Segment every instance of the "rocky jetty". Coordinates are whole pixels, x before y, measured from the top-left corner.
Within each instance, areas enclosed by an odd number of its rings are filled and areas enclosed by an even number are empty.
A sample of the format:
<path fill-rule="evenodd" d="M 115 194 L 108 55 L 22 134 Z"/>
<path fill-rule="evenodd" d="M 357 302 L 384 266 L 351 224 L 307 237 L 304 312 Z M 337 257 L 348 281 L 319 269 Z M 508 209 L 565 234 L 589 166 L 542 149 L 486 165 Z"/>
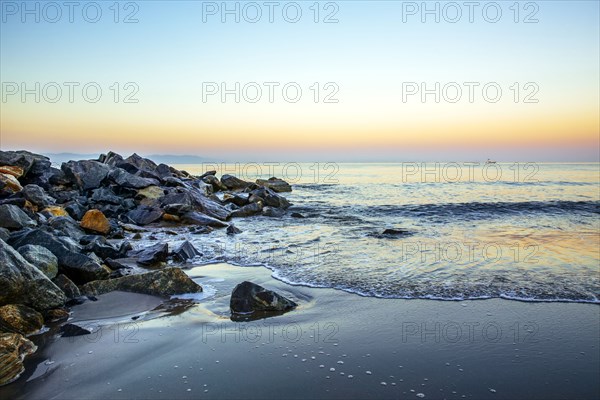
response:
<path fill-rule="evenodd" d="M 170 250 L 167 242 L 158 241 L 147 246 L 131 245 L 144 234 L 151 234 L 154 229 L 183 228 L 193 233 L 214 235 L 222 228 L 224 234 L 233 235 L 242 232 L 230 221 L 235 218 L 258 216 L 278 217 L 285 214 L 291 203 L 278 193 L 292 191 L 288 182 L 275 178 L 248 182 L 231 175 L 224 175 L 219 179 L 214 170 L 197 177 L 164 164 L 157 164 L 136 154 L 125 158 L 113 152 L 102 155 L 96 160 L 73 160 L 54 167 L 46 156 L 24 151 L 0 151 L 0 385 L 14 381 L 23 371 L 23 358 L 36 350 L 35 345 L 23 336 L 37 333 L 45 323 L 66 322 L 69 306 L 85 301 L 90 297 L 117 290 L 167 297 L 176 294 L 201 292 L 202 288 L 177 267 L 203 255 L 188 241 Z M 272 292 L 242 284 L 231 310 L 261 310 L 290 309 L 294 303 Z M 133 268 L 121 259 L 127 259 L 138 266 Z M 66 327 L 63 334 L 75 334 Z"/>

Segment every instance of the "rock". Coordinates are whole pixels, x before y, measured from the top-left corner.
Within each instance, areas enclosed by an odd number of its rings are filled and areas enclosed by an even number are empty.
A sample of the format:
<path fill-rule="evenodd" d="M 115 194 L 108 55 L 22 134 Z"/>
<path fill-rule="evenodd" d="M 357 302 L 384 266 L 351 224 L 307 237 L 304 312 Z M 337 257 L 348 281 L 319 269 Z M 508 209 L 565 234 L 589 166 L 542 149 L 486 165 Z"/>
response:
<path fill-rule="evenodd" d="M 135 153 L 116 166 L 124 168 L 125 167 L 129 172 L 134 173 L 137 171 L 156 171 L 157 167 L 156 163 L 148 159 L 142 157 Z M 126 167 L 133 167 L 133 169 L 129 168 Z"/>
<path fill-rule="evenodd" d="M 255 180 L 257 185 L 266 187 L 276 192 L 291 192 L 292 188 L 289 183 L 281 179 L 276 178 L 272 177 L 267 180 L 259 179 Z"/>
<path fill-rule="evenodd" d="M 211 185 L 212 188 L 214 192 L 215 192 L 228 189 L 227 186 L 222 183 L 216 176 L 212 175 L 206 175 L 208 176 L 201 177 L 200 180 L 206 184 Z"/>
<path fill-rule="evenodd" d="M 291 204 L 284 197 L 277 194 L 272 190 L 268 188 L 264 187 L 259 187 L 261 188 L 251 191 L 250 193 L 255 196 L 262 200 L 264 205 L 267 206 L 282 208 L 288 208 Z"/>
<path fill-rule="evenodd" d="M 142 205 L 149 206 L 153 206 L 158 204 L 158 199 L 163 196 L 164 196 L 165 192 L 162 188 L 153 185 L 139 190 L 137 193 L 136 198 L 140 203 Z"/>
<path fill-rule="evenodd" d="M 0 386 L 3 386 L 17 380 L 24 370 L 23 359 L 24 361 L 25 356 L 32 354 L 37 350 L 37 347 L 30 341 L 19 334 L 13 333 L 0 333 Z"/>
<path fill-rule="evenodd" d="M 42 174 L 50 168 L 51 164 L 49 158 L 47 157 L 22 150 L 18 151 L 0 151 L 0 165 L 21 167 L 23 170 L 23 176 L 36 175 Z"/>
<path fill-rule="evenodd" d="M 42 314 L 29 307 L 21 304 L 10 304 L 0 307 L 0 331 L 16 333 L 23 335 L 27 335 L 39 331 L 42 327 L 44 322 Z"/>
<path fill-rule="evenodd" d="M 48 195 L 43 188 L 37 185 L 33 184 L 29 184 L 24 186 L 21 192 L 24 198 L 30 202 L 34 205 L 39 209 L 42 209 L 55 203 L 55 199 Z"/>
<path fill-rule="evenodd" d="M 190 228 L 190 233 L 195 235 L 202 234 L 208 234 L 214 231 L 214 229 L 208 226 L 196 226 Z"/>
<path fill-rule="evenodd" d="M 105 262 L 108 267 L 114 271 L 124 269 L 132 269 L 132 268 L 116 260 L 110 258 L 106 258 Z"/>
<path fill-rule="evenodd" d="M 55 309 L 46 310 L 43 312 L 44 320 L 48 323 L 55 322 L 68 319 L 70 315 L 68 311 L 66 309 L 62 308 L 57 308 Z"/>
<path fill-rule="evenodd" d="M 41 310 L 59 307 L 65 303 L 66 299 L 62 291 L 53 283 L 39 270 L 34 266 L 28 262 L 15 250 L 3 241 L 0 240 L 0 305 L 19 303 L 28 305 L 37 310 Z"/>
<path fill-rule="evenodd" d="M 225 195 L 223 200 L 227 203 L 232 203 L 239 207 L 243 207 L 243 206 L 248 204 L 249 202 L 249 196 L 251 196 L 247 193 L 241 193 L 237 194 L 227 194 Z"/>
<path fill-rule="evenodd" d="M 236 286 L 233 291 L 231 296 L 230 305 L 231 311 L 234 313 L 272 312 L 284 312 L 294 308 L 298 305 L 290 300 L 272 291 L 266 289 L 251 282 L 245 281 Z"/>
<path fill-rule="evenodd" d="M 21 229 L 27 227 L 33 227 L 38 224 L 34 221 L 24 212 L 18 207 L 14 205 L 6 204 L 2 204 L 0 207 L 0 226 L 9 229 Z"/>
<path fill-rule="evenodd" d="M 12 175 L 0 173 L 0 197 L 6 197 L 19 192 L 22 190 L 22 187 L 18 180 Z"/>
<path fill-rule="evenodd" d="M 101 241 L 96 240 L 89 243 L 83 249 L 88 252 L 92 252 L 98 256 L 103 260 L 111 258 L 113 259 L 124 258 L 127 254 L 132 248 L 131 244 L 127 241 L 122 242 L 119 248 L 114 247 L 112 244 L 106 242 L 102 243 Z"/>
<path fill-rule="evenodd" d="M 184 204 L 177 203 L 173 204 L 169 204 L 164 206 L 163 209 L 166 213 L 179 216 L 183 215 L 188 212 L 193 211 L 193 207 L 188 204 Z"/>
<path fill-rule="evenodd" d="M 164 196 L 160 199 L 161 205 L 164 209 L 170 205 L 179 204 L 185 205 L 191 207 L 191 210 L 200 212 L 214 218 L 225 220 L 229 217 L 229 211 L 222 206 L 219 202 L 205 196 L 200 193 L 197 189 L 191 188 L 176 188 L 171 190 L 168 194 Z M 176 212 L 166 211 L 171 214 L 177 214 Z"/>
<path fill-rule="evenodd" d="M 88 210 L 87 208 L 76 201 L 74 201 L 65 206 L 65 211 L 67 212 L 69 216 L 76 220 L 80 221 Z"/>
<path fill-rule="evenodd" d="M 117 196 L 111 188 L 107 187 L 102 187 L 93 190 L 90 198 L 92 202 L 97 203 L 109 204 L 120 205 L 123 201 L 121 197 Z"/>
<path fill-rule="evenodd" d="M 49 279 L 53 279 L 58 274 L 58 259 L 54 254 L 44 247 L 36 245 L 26 245 L 18 248 L 17 250 L 25 260 L 26 260 L 46 275 Z"/>
<path fill-rule="evenodd" d="M 242 190 L 249 187 L 253 185 L 253 183 L 244 181 L 232 175 L 226 174 L 221 177 L 221 183 L 229 190 Z"/>
<path fill-rule="evenodd" d="M 85 335 L 93 333 L 91 331 L 74 324 L 69 323 L 62 326 L 60 330 L 61 333 L 61 337 L 72 337 Z"/>
<path fill-rule="evenodd" d="M 171 296 L 176 294 L 193 293 L 202 292 L 202 287 L 189 278 L 180 268 L 166 268 L 161 270 L 135 275 L 129 275 L 124 277 L 102 281 L 96 281 L 85 284 L 82 289 L 86 294 L 95 296 L 117 290 L 159 296 Z"/>
<path fill-rule="evenodd" d="M 186 262 L 189 260 L 193 259 L 198 256 L 202 255 L 193 245 L 193 244 L 186 240 L 179 246 L 173 251 L 173 257 L 178 261 L 182 262 Z"/>
<path fill-rule="evenodd" d="M 63 207 L 59 206 L 50 206 L 41 211 L 45 214 L 50 218 L 53 217 L 68 217 L 69 215 L 65 209 Z"/>
<path fill-rule="evenodd" d="M 98 161 L 102 163 L 106 164 L 112 167 L 115 167 L 120 163 L 124 161 L 122 156 L 117 153 L 110 151 L 106 154 L 101 154 L 99 157 Z"/>
<path fill-rule="evenodd" d="M 42 246 L 48 249 L 57 257 L 59 265 L 59 272 L 65 273 L 71 279 L 77 283 L 83 283 L 93 280 L 104 279 L 108 277 L 109 272 L 90 257 L 76 251 L 76 247 L 67 247 L 66 242 L 62 241 L 48 233 L 38 229 L 28 229 L 13 234 L 9 240 L 9 244 L 17 248 L 29 244 L 34 244 Z"/>
<path fill-rule="evenodd" d="M 233 225 L 229 225 L 227 228 L 227 232 L 226 230 L 227 235 L 233 235 L 238 234 L 243 232 L 238 228 Z"/>
<path fill-rule="evenodd" d="M 102 212 L 96 209 L 92 209 L 87 211 L 80 223 L 81 227 L 87 230 L 100 233 L 104 235 L 109 234 L 111 227 L 109 222 Z"/>
<path fill-rule="evenodd" d="M 63 274 L 59 274 L 54 280 L 54 283 L 65 293 L 66 297 L 70 300 L 75 299 L 81 296 L 80 290 L 68 277 Z"/>
<path fill-rule="evenodd" d="M 176 215 L 164 213 L 162 217 L 163 220 L 169 222 L 176 222 L 176 223 L 181 221 L 181 219 L 180 217 Z"/>
<path fill-rule="evenodd" d="M 152 265 L 167 261 L 168 253 L 168 245 L 165 243 L 157 243 L 157 244 L 138 250 L 130 251 L 128 255 L 131 257 L 135 257 L 138 264 L 145 265 Z"/>
<path fill-rule="evenodd" d="M 262 211 L 262 215 L 270 217 L 281 217 L 285 214 L 285 210 L 280 208 L 273 207 L 267 206 L 268 207 L 264 207 Z"/>
<path fill-rule="evenodd" d="M 382 235 L 393 236 L 397 236 L 410 235 L 411 233 L 410 231 L 399 229 L 385 229 L 382 233 Z"/>
<path fill-rule="evenodd" d="M 7 242 L 10 236 L 10 232 L 8 230 L 8 229 L 0 227 L 0 240 Z"/>
<path fill-rule="evenodd" d="M 80 224 L 68 215 L 66 216 L 54 217 L 50 219 L 49 224 L 56 232 L 59 236 L 63 236 L 71 238 L 78 241 L 85 235 L 85 231 L 81 229 Z"/>
<path fill-rule="evenodd" d="M 306 218 L 303 214 L 295 212 L 291 214 L 291 217 L 294 218 Z"/>
<path fill-rule="evenodd" d="M 220 227 L 225 227 L 229 225 L 222 221 L 196 211 L 191 211 L 181 216 L 182 222 L 203 226 Z"/>
<path fill-rule="evenodd" d="M 110 171 L 110 167 L 97 161 L 89 160 L 82 160 L 80 161 L 71 161 L 62 164 L 61 169 L 65 174 L 66 178 L 78 186 L 82 190 L 86 190 L 95 189 L 101 186 L 102 182 L 106 179 Z"/>
<path fill-rule="evenodd" d="M 231 217 L 246 217 L 258 214 L 262 211 L 263 207 L 261 202 L 256 202 L 258 203 L 251 203 L 240 208 L 240 209 L 232 211 L 231 213 Z"/>
<path fill-rule="evenodd" d="M 137 208 L 128 212 L 126 216 L 131 222 L 137 225 L 147 225 L 154 222 L 159 220 L 163 214 L 163 210 L 153 207 L 141 206 Z"/>
<path fill-rule="evenodd" d="M 24 172 L 23 168 L 16 166 L 0 166 L 0 173 L 3 174 L 10 175 L 16 178 L 17 179 L 23 176 Z"/>
<path fill-rule="evenodd" d="M 153 185 L 158 186 L 159 182 L 155 179 L 144 178 L 139 176 L 134 175 L 128 172 L 121 168 L 116 168 L 109 173 L 109 178 L 113 180 L 117 185 L 128 188 L 141 189 Z"/>

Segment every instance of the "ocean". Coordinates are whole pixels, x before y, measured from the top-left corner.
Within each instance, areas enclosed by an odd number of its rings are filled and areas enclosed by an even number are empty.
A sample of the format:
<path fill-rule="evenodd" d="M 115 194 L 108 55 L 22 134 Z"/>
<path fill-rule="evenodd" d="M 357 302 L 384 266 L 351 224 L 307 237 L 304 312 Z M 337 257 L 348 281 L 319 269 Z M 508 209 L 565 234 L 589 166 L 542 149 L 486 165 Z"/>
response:
<path fill-rule="evenodd" d="M 201 263 L 222 262 L 248 266 L 263 265 L 272 270 L 275 278 L 294 285 L 340 289 L 361 295 L 388 298 L 456 300 L 492 298 L 503 298 L 528 301 L 600 302 L 600 164 L 596 163 L 314 163 L 175 165 L 195 175 L 217 167 L 218 175 L 230 173 L 248 181 L 275 175 L 293 184 L 293 193 L 283 193 L 293 204 L 283 217 L 256 216 L 232 221 L 244 233 L 228 236 L 223 230 L 203 235 L 164 236 L 174 243 L 188 238 L 203 252 Z M 393 234 L 382 234 L 387 229 L 398 230 Z"/>

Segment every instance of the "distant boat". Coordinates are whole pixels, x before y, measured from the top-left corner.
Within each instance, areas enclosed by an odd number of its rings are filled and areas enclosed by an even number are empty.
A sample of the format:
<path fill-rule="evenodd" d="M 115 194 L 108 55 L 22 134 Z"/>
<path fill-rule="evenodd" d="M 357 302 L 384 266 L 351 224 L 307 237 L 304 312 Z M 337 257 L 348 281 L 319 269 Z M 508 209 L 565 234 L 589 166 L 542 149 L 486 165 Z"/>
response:
<path fill-rule="evenodd" d="M 487 159 L 486 164 L 496 164 L 496 161 L 489 159 Z"/>

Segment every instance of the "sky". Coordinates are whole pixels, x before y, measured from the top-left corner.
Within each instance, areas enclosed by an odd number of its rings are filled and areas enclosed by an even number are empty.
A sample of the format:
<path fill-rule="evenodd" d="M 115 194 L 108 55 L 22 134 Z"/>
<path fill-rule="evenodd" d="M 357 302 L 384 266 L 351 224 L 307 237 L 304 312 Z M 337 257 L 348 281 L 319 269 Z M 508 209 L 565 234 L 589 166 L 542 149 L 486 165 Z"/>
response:
<path fill-rule="evenodd" d="M 216 159 L 311 161 L 497 160 L 502 161 L 600 161 L 599 1 L 477 2 L 473 9 L 461 2 L 344 1 L 248 2 L 154 1 L 120 2 L 41 2 L 1 1 L 0 50 L 1 105 L 0 114 L 0 148 L 49 152 L 97 153 L 112 150 L 125 153 L 198 155 Z"/>

